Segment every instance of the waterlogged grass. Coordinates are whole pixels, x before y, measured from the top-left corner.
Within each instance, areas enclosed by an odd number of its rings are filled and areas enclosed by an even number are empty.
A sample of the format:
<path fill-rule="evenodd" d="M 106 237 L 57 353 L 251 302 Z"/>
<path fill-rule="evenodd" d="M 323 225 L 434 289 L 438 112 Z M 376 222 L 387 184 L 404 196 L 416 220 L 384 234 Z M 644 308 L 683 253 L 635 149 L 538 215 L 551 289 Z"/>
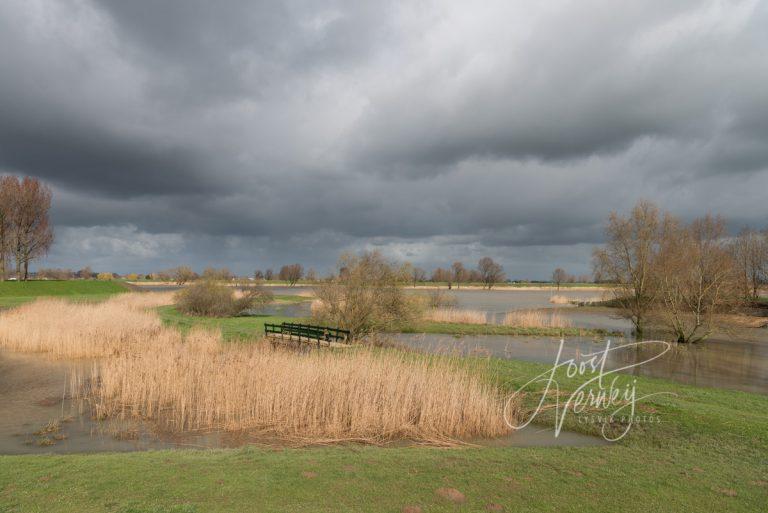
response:
<path fill-rule="evenodd" d="M 80 280 L 34 280 L 32 281 L 6 281 L 0 282 L 0 307 L 13 307 L 33 300 L 39 297 L 63 297 L 75 300 L 92 301 L 99 301 L 118 293 L 128 292 L 127 288 L 122 282 L 110 281 Z"/>
<path fill-rule="evenodd" d="M 768 498 L 768 396 L 687 386 L 637 376 L 637 395 L 675 391 L 678 396 L 660 395 L 643 402 L 643 413 L 653 412 L 661 422 L 636 426 L 622 442 L 604 447 L 490 447 L 447 449 L 419 447 L 326 447 L 306 449 L 254 448 L 206 451 L 186 450 L 136 453 L 53 456 L 0 456 L 0 511 L 49 512 L 172 512 L 293 511 L 302 512 L 401 511 L 413 505 L 426 512 L 481 511 L 647 512 L 651 511 L 710 512 L 715 511 L 744 512 L 763 511 Z M 548 367 L 528 362 L 489 360 L 486 371 L 489 377 L 512 391 Z M 575 389 L 580 380 L 557 375 L 562 391 Z M 571 418 L 569 426 L 584 432 L 596 430 Z M 633 376 L 621 376 L 618 385 L 630 384 Z M 444 492 L 449 487 L 461 494 Z"/>
<path fill-rule="evenodd" d="M 220 330 L 225 339 L 231 340 L 259 338 L 264 336 L 264 323 L 277 324 L 284 322 L 301 322 L 301 319 L 288 317 L 265 315 L 259 315 L 219 318 L 191 316 L 178 312 L 174 306 L 165 306 L 157 309 L 161 318 L 166 325 L 177 327 L 185 332 L 194 327 L 201 327 Z"/>
<path fill-rule="evenodd" d="M 497 335 L 520 336 L 544 336 L 549 337 L 572 336 L 622 336 L 621 332 L 612 332 L 608 330 L 580 328 L 521 327 L 490 324 L 472 324 L 423 321 L 402 329 L 403 333 L 416 333 L 447 334 L 460 336 L 467 335 Z"/>

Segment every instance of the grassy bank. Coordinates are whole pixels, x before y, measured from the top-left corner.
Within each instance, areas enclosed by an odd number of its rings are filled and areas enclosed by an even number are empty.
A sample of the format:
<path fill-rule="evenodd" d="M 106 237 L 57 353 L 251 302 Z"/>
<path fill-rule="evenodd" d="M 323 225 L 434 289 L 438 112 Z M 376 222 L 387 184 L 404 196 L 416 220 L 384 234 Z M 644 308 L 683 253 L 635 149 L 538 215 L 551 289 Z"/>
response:
<path fill-rule="evenodd" d="M 491 335 L 560 337 L 561 336 L 622 336 L 621 332 L 612 332 L 608 330 L 580 328 L 573 327 L 565 328 L 535 327 L 523 327 L 488 324 L 472 324 L 439 322 L 423 321 L 403 329 L 402 333 L 416 333 L 447 334 L 460 336 L 469 335 Z"/>
<path fill-rule="evenodd" d="M 81 300 L 100 300 L 115 294 L 125 292 L 129 289 L 122 282 L 112 281 L 80 280 L 36 280 L 32 281 L 6 281 L 0 282 L 0 306 L 14 306 L 28 302 L 40 297 L 64 297 Z"/>
<path fill-rule="evenodd" d="M 653 411 L 661 422 L 635 426 L 630 436 L 618 444 L 600 447 L 491 447 L 452 449 L 416 447 L 324 447 L 308 449 L 249 449 L 201 451 L 189 450 L 134 453 L 55 456 L 0 456 L 0 511 L 38 512 L 99 511 L 127 513 L 265 511 L 333 512 L 346 511 L 403 511 L 406 506 L 418 506 L 423 511 L 563 511 L 567 512 L 730 511 L 761 511 L 768 500 L 768 396 L 693 387 L 637 376 L 638 394 L 675 391 L 678 396 L 656 396 L 643 405 L 643 411 Z M 487 375 L 512 390 L 547 367 L 526 362 L 491 360 Z M 560 378 L 561 387 L 572 391 L 579 381 Z M 583 431 L 595 430 L 591 426 L 572 422 L 570 426 Z M 622 376 L 619 384 L 628 383 L 633 376 Z"/>
<path fill-rule="evenodd" d="M 264 323 L 278 324 L 285 322 L 301 322 L 301 319 L 277 316 L 265 315 L 219 318 L 191 316 L 178 312 L 174 306 L 166 306 L 156 309 L 165 325 L 177 327 L 185 332 L 194 327 L 204 327 L 214 329 L 220 329 L 226 340 L 248 339 L 264 336 Z"/>

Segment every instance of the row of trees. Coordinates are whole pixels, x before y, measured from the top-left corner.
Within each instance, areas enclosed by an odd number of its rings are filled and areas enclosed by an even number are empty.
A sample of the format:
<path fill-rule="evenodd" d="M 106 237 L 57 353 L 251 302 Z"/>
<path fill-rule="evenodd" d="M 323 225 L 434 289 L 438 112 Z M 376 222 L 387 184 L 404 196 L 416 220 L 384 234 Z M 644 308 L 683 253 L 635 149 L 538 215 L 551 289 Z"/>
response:
<path fill-rule="evenodd" d="M 614 300 L 632 322 L 638 335 L 642 336 L 650 325 L 659 326 L 672 333 L 679 342 L 694 342 L 702 340 L 713 332 L 721 315 L 735 311 L 758 296 L 760 286 L 766 282 L 768 270 L 768 233 L 745 230 L 736 237 L 729 237 L 723 218 L 708 215 L 686 224 L 668 212 L 661 212 L 657 206 L 641 200 L 626 217 L 613 213 L 609 217 L 606 232 L 607 244 L 594 250 L 593 261 L 596 278 L 616 284 Z"/>
<path fill-rule="evenodd" d="M 462 262 L 455 262 L 448 268 L 443 268 L 439 267 L 434 270 L 429 278 L 430 281 L 438 283 L 447 283 L 449 289 L 455 284 L 458 289 L 461 284 L 472 283 L 482 283 L 484 287 L 490 289 L 496 284 L 505 280 L 506 277 L 502 266 L 489 257 L 483 257 L 478 263 L 477 268 L 473 269 L 466 268 Z M 428 281 L 427 273 L 424 269 L 406 264 L 410 269 L 411 280 L 414 286 L 421 282 Z"/>
<path fill-rule="evenodd" d="M 53 243 L 54 235 L 49 219 L 52 195 L 51 190 L 37 179 L 28 177 L 21 179 L 14 176 L 1 176 L 0 181 L 0 279 L 4 279 L 9 275 L 12 264 L 17 279 L 24 280 L 28 279 L 30 262 L 46 254 Z"/>

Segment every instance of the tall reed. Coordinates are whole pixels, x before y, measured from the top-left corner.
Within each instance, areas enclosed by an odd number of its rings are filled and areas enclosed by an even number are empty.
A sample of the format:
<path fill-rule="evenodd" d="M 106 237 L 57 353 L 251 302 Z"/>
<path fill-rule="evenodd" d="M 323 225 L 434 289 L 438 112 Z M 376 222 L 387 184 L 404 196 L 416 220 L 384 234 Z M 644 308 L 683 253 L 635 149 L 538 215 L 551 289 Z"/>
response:
<path fill-rule="evenodd" d="M 506 313 L 502 325 L 526 328 L 566 328 L 571 327 L 571 323 L 569 319 L 565 318 L 557 311 L 547 312 L 539 310 L 519 310 Z"/>
<path fill-rule="evenodd" d="M 17 351 L 46 353 L 58 358 L 89 358 L 109 356 L 149 343 L 161 344 L 180 340 L 180 335 L 174 330 L 163 327 L 159 318 L 150 308 L 170 303 L 173 296 L 169 293 L 127 293 L 118 295 L 98 303 L 81 303 L 60 299 L 41 299 L 0 314 L 0 346 Z"/>
<path fill-rule="evenodd" d="M 398 438 L 418 439 L 427 441 L 497 436 L 509 432 L 502 418 L 502 399 L 499 392 L 463 365 L 446 358 L 385 350 L 358 348 L 342 352 L 318 351 L 303 355 L 262 344 L 221 346 L 218 334 L 193 330 L 184 342 L 174 342 L 163 347 L 151 346 L 140 354 L 123 353 L 98 363 L 98 384 L 92 391 L 91 399 L 98 415 L 105 417 L 136 417 L 153 419 L 172 431 L 221 429 L 312 441 L 325 440 L 381 441 Z"/>
<path fill-rule="evenodd" d="M 469 310 L 465 310 L 450 308 L 435 308 L 427 311 L 424 316 L 425 320 L 437 322 L 472 324 L 487 324 L 487 315 L 484 311 Z"/>

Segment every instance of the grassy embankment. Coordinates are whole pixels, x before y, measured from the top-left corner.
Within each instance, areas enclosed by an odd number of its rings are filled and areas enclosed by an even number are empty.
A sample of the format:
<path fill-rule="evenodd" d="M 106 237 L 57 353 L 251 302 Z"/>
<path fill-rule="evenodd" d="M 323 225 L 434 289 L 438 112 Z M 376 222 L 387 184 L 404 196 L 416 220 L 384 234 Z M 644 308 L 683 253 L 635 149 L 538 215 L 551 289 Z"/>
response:
<path fill-rule="evenodd" d="M 34 281 L 6 281 L 0 282 L 0 307 L 11 307 L 31 301 L 39 297 L 62 297 L 75 300 L 90 301 L 98 301 L 118 293 L 128 292 L 128 288 L 121 282 L 115 281 L 75 280 L 36 280 Z"/>
<path fill-rule="evenodd" d="M 419 506 L 422 511 L 590 511 L 594 512 L 703 511 L 761 511 L 768 502 L 768 396 L 693 387 L 637 376 L 638 393 L 675 391 L 678 397 L 656 396 L 643 405 L 641 413 L 653 412 L 662 422 L 635 426 L 628 437 L 616 445 L 599 447 L 488 447 L 453 449 L 418 447 L 323 447 L 303 449 L 252 448 L 208 451 L 188 450 L 133 453 L 52 456 L 0 456 L 0 511 L 38 512 L 99 511 L 126 513 L 269 511 L 337 512 L 342 511 L 403 511 L 406 506 Z M 491 360 L 487 375 L 512 390 L 547 367 L 526 362 Z M 461 506 L 444 497 L 448 487 L 460 491 Z M 579 382 L 559 376 L 562 389 L 573 390 Z M 580 431 L 595 431 L 592 426 L 571 422 L 567 425 Z M 622 376 L 619 384 L 628 383 L 634 377 Z"/>

